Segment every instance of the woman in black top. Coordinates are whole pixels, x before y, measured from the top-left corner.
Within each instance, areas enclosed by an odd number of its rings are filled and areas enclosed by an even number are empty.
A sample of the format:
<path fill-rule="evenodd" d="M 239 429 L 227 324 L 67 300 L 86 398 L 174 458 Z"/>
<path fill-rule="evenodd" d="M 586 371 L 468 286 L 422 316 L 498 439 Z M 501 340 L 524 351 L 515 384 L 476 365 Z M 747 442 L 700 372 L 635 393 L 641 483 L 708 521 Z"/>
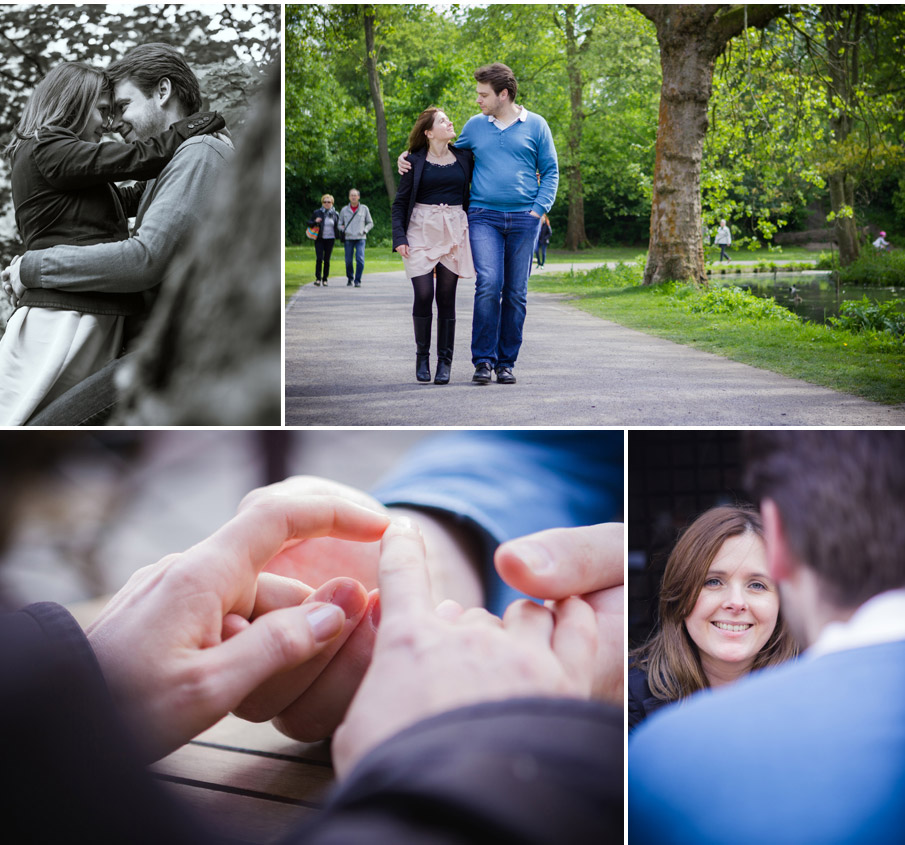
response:
<path fill-rule="evenodd" d="M 315 241 L 316 263 L 316 275 L 315 286 L 327 286 L 330 266 L 330 261 L 338 230 L 338 222 L 339 216 L 334 207 L 334 199 L 332 195 L 326 193 L 322 198 L 322 206 L 313 212 L 308 222 L 309 227 L 317 227 L 318 233 Z"/>
<path fill-rule="evenodd" d="M 436 384 L 448 384 L 454 344 L 456 287 L 459 276 L 474 277 L 474 269 L 468 235 L 467 209 L 473 162 L 472 152 L 451 148 L 449 143 L 455 136 L 454 126 L 441 109 L 430 107 L 419 116 L 409 138 L 409 158 L 414 166 L 402 176 L 392 209 L 393 247 L 402 256 L 406 272 L 414 287 L 413 319 L 416 344 L 416 377 L 419 382 L 429 382 L 431 377 L 429 363 L 432 317 L 432 301 L 436 298 L 438 315 Z"/>

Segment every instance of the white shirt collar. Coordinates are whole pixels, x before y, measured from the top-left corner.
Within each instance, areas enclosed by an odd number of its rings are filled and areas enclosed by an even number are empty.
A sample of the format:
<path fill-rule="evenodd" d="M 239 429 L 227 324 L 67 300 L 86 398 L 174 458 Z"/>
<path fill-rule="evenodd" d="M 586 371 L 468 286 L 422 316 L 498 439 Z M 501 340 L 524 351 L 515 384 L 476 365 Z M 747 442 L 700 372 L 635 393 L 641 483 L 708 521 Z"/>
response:
<path fill-rule="evenodd" d="M 526 107 L 519 105 L 520 111 L 515 121 L 509 124 L 504 124 L 497 119 L 494 115 L 488 115 L 488 120 L 498 128 L 503 130 L 511 126 L 516 122 L 520 121 L 523 122 L 527 119 L 528 111 Z"/>
<path fill-rule="evenodd" d="M 905 588 L 885 592 L 873 597 L 859 607 L 847 622 L 834 622 L 825 626 L 817 640 L 805 653 L 808 658 L 818 657 L 824 654 L 880 644 L 905 640 Z"/>

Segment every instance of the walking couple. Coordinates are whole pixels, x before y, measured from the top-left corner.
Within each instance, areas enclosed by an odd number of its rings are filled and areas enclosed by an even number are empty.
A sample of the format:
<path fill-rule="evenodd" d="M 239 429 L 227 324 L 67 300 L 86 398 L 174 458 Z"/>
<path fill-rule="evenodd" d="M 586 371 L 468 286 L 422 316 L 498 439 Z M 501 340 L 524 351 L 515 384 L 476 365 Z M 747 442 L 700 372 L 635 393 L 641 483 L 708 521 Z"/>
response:
<path fill-rule="evenodd" d="M 521 344 L 526 311 L 527 283 L 543 215 L 551 210 L 558 183 L 558 163 L 552 135 L 545 119 L 516 104 L 517 82 L 510 67 L 497 62 L 474 71 L 480 114 L 469 119 L 453 147 L 450 143 L 456 136 L 454 126 L 441 108 L 427 108 L 418 118 L 409 139 L 409 149 L 399 157 L 398 166 L 402 177 L 392 210 L 393 247 L 401 256 L 414 288 L 413 316 L 416 347 L 416 380 L 431 381 L 429 361 L 433 301 L 436 297 L 438 315 L 436 385 L 449 382 L 455 331 L 455 299 L 458 277 L 477 276 L 472 331 L 473 383 L 489 384 L 495 370 L 497 384 L 515 384 L 513 370 Z"/>

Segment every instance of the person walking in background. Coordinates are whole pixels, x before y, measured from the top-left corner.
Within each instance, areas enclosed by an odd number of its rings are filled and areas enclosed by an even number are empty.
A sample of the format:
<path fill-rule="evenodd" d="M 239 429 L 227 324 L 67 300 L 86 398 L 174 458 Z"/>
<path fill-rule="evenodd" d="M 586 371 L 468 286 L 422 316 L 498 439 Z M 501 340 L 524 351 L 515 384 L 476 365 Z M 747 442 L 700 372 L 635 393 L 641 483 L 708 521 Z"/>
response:
<path fill-rule="evenodd" d="M 468 234 L 467 214 L 473 159 L 471 151 L 450 149 L 449 143 L 455 136 L 454 125 L 441 109 L 430 107 L 419 116 L 409 137 L 409 159 L 414 165 L 402 178 L 392 207 L 393 247 L 402 256 L 407 276 L 411 279 L 414 290 L 413 318 L 416 347 L 416 380 L 429 383 L 431 377 L 429 365 L 433 299 L 437 301 L 437 357 L 436 384 L 448 384 L 454 347 L 456 286 L 459 276 L 475 276 Z"/>
<path fill-rule="evenodd" d="M 323 285 L 327 287 L 330 268 L 330 262 L 338 227 L 339 215 L 335 210 L 333 196 L 329 194 L 323 194 L 321 207 L 315 210 L 308 222 L 309 227 L 317 227 L 317 237 L 315 241 L 316 265 L 316 273 L 315 286 Z"/>
<path fill-rule="evenodd" d="M 339 215 L 339 229 L 345 248 L 345 255 L 347 282 L 347 286 L 360 287 L 364 266 L 365 247 L 367 233 L 372 229 L 374 224 L 367 206 L 360 203 L 360 192 L 354 188 L 349 191 L 349 204 L 342 209 Z M 355 266 L 353 275 L 353 253 L 355 260 Z"/>
<path fill-rule="evenodd" d="M 722 219 L 716 235 L 715 244 L 720 246 L 720 263 L 725 258 L 726 262 L 731 262 L 726 250 L 727 246 L 732 244 L 731 233 L 726 220 Z"/>
<path fill-rule="evenodd" d="M 545 263 L 546 251 L 550 241 L 552 232 L 552 228 L 547 214 L 543 214 L 541 218 L 541 224 L 535 251 L 538 267 L 543 267 Z"/>

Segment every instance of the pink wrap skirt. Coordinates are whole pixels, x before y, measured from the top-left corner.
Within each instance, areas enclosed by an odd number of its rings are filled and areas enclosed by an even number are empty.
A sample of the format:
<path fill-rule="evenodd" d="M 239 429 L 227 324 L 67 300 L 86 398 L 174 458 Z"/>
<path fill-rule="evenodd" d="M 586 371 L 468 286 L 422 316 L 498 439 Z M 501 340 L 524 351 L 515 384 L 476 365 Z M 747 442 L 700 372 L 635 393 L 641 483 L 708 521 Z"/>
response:
<path fill-rule="evenodd" d="M 461 205 L 431 205 L 416 203 L 414 207 L 406 234 L 410 251 L 410 258 L 403 260 L 406 274 L 409 279 L 429 273 L 440 263 L 460 277 L 473 278 L 475 273 L 469 239 L 467 214 Z"/>

